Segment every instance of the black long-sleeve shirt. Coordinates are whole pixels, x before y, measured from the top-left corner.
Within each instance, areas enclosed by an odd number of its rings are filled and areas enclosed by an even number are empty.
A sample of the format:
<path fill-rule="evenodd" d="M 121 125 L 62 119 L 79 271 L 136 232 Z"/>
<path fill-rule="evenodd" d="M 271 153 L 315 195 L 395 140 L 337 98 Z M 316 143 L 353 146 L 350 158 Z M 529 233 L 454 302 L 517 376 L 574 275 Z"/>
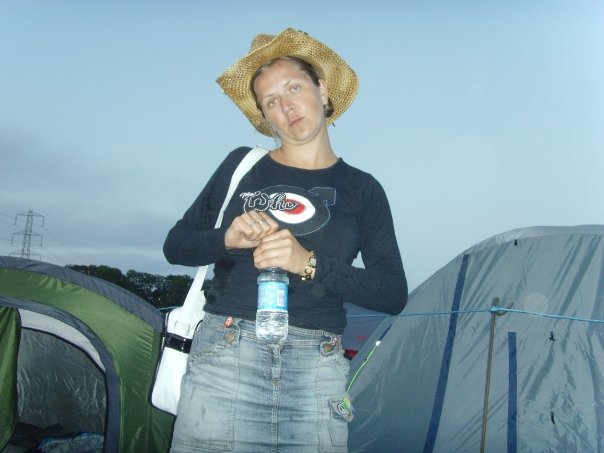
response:
<path fill-rule="evenodd" d="M 213 229 L 234 170 L 250 148 L 242 147 L 231 152 L 218 168 L 194 203 L 170 231 L 164 245 L 164 253 L 169 263 L 193 266 L 215 263 L 212 287 L 206 294 L 207 301 L 205 311 L 254 320 L 257 306 L 257 269 L 253 266 L 252 250 L 227 251 L 224 242 L 225 231 L 236 216 L 253 209 L 265 212 L 278 222 L 281 229 L 289 229 L 304 248 L 315 251 L 317 259 L 316 274 L 311 282 L 302 281 L 299 276 L 290 274 L 289 297 L 289 321 L 291 325 L 312 329 L 320 329 L 339 334 L 343 332 L 346 323 L 344 301 L 377 311 L 398 314 L 405 306 L 407 299 L 407 284 L 387 198 L 380 184 L 369 174 L 347 164 L 341 159 L 327 169 L 308 170 L 285 166 L 276 162 L 267 154 L 243 177 L 225 212 L 221 228 Z M 360 252 L 364 268 L 353 267 L 352 263 Z"/>

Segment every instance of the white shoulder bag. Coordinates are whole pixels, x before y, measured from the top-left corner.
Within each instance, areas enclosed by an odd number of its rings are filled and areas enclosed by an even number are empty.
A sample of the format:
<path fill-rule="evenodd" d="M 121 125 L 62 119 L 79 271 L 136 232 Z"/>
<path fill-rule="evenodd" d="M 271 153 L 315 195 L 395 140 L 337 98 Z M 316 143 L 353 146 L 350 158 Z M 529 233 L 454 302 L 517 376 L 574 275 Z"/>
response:
<path fill-rule="evenodd" d="M 180 394 L 181 380 L 186 371 L 187 360 L 194 334 L 197 326 L 204 316 L 205 297 L 202 288 L 208 268 L 207 265 L 199 268 L 186 297 L 183 306 L 172 309 L 166 316 L 160 356 L 152 389 L 151 402 L 157 408 L 170 413 L 176 415 Z M 231 179 L 230 186 L 218 216 L 215 228 L 220 228 L 224 212 L 241 179 L 268 150 L 256 146 L 248 152 L 235 171 Z"/>

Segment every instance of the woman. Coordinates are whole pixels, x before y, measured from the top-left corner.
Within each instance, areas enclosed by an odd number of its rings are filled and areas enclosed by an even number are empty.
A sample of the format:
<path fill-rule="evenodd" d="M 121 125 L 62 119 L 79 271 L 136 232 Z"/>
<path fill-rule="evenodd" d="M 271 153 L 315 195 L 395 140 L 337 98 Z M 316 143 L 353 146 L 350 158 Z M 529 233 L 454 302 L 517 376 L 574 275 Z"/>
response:
<path fill-rule="evenodd" d="M 183 381 L 171 451 L 233 451 L 250 453 L 263 451 L 347 452 L 347 425 L 354 413 L 345 389 L 349 366 L 344 356 L 340 338 L 346 324 L 344 301 L 392 314 L 400 313 L 407 301 L 407 286 L 387 198 L 380 184 L 370 175 L 346 164 L 331 148 L 327 127 L 349 107 L 358 89 L 355 72 L 331 49 L 303 32 L 288 29 L 276 36 L 258 35 L 252 43 L 252 50 L 220 76 L 217 82 L 260 132 L 276 137 L 280 145 L 261 159 L 242 180 L 225 212 L 222 228 L 213 229 L 232 173 L 249 148 L 240 148 L 229 153 L 194 203 L 170 231 L 163 249 L 169 263 L 196 266 L 215 263 L 212 287 L 207 293 L 206 314 L 194 337 L 187 370 Z M 289 273 L 289 334 L 285 343 L 269 344 L 255 338 L 258 269 L 277 266 Z M 358 253 L 362 254 L 364 269 L 351 266 Z"/>

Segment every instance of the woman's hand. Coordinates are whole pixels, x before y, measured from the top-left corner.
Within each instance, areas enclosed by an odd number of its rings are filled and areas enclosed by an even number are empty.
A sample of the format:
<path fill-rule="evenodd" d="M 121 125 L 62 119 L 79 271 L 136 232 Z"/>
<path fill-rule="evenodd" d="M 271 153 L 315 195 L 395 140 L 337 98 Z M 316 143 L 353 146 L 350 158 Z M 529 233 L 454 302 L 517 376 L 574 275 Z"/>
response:
<path fill-rule="evenodd" d="M 225 246 L 227 250 L 232 249 L 247 249 L 256 247 L 262 239 L 278 230 L 278 224 L 268 215 L 259 211 L 250 211 L 236 217 L 228 228 L 225 234 Z"/>
<path fill-rule="evenodd" d="M 263 237 L 253 253 L 254 265 L 259 269 L 271 267 L 277 267 L 294 274 L 304 275 L 304 270 L 308 262 L 310 252 L 303 247 L 291 233 L 289 230 L 283 229 L 269 234 Z"/>

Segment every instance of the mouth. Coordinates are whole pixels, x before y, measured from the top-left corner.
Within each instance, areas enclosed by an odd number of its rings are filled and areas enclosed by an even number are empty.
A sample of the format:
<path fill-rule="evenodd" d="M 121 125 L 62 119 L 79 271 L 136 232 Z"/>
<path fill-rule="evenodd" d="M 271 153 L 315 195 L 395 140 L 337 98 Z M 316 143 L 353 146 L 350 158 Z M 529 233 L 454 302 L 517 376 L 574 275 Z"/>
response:
<path fill-rule="evenodd" d="M 288 124 L 290 125 L 288 126 L 292 126 L 300 122 L 303 118 L 304 117 L 298 117 L 291 119 Z"/>

